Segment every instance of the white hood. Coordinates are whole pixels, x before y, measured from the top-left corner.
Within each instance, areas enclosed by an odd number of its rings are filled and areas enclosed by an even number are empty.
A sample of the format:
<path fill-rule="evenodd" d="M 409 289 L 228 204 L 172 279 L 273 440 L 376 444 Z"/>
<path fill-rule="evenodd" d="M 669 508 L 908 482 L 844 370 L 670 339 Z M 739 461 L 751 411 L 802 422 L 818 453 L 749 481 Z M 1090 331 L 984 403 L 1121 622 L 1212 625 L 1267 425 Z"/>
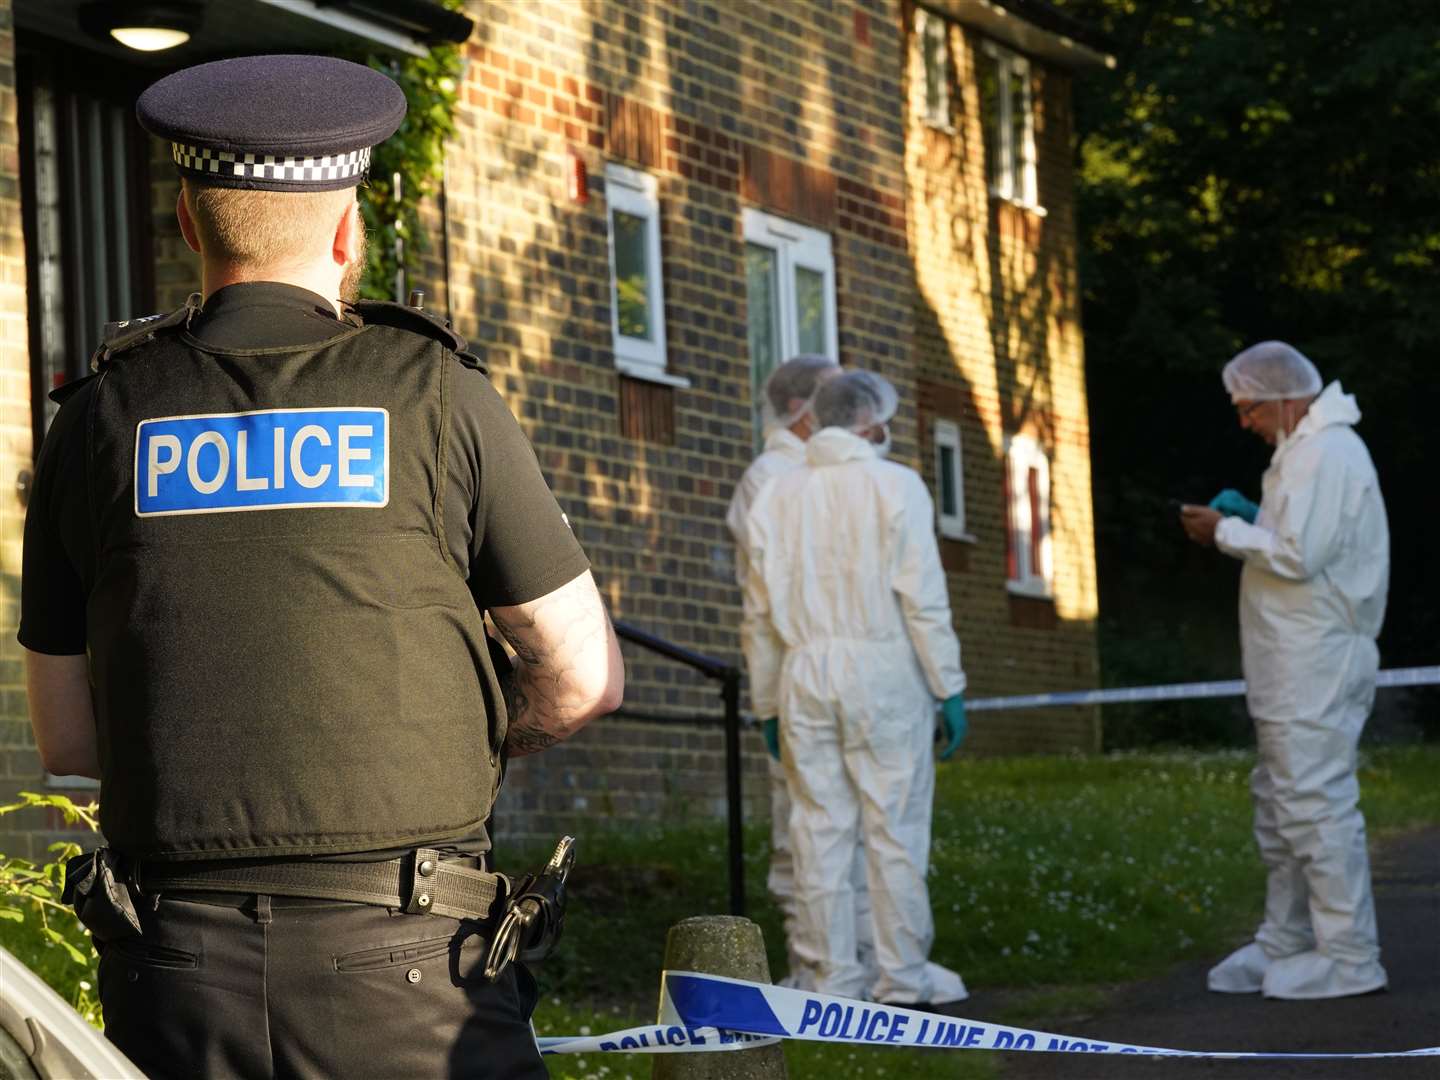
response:
<path fill-rule="evenodd" d="M 806 445 L 806 462 L 814 467 L 836 465 L 854 461 L 877 460 L 878 456 L 875 445 L 845 429 L 837 427 L 827 427 L 815 434 Z"/>
<path fill-rule="evenodd" d="M 1330 427 L 1338 426 L 1353 427 L 1362 417 L 1354 396 L 1344 392 L 1339 380 L 1331 383 L 1312 401 L 1306 414 L 1296 426 L 1295 430 L 1277 446 L 1272 462 L 1305 438 Z"/>

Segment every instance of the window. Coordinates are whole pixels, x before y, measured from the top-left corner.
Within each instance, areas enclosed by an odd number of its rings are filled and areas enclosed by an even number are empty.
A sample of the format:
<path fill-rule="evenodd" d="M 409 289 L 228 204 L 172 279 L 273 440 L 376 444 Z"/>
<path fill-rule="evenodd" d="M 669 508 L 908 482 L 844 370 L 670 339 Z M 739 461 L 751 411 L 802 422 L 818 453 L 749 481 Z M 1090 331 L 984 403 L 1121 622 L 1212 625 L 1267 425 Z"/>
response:
<path fill-rule="evenodd" d="M 761 389 L 768 375 L 780 363 L 799 354 L 817 354 L 838 358 L 836 325 L 835 274 L 830 235 L 748 207 L 742 212 L 746 246 L 746 274 L 749 347 L 757 445 L 761 438 Z"/>
<path fill-rule="evenodd" d="M 661 262 L 659 204 L 655 177 L 619 165 L 608 164 L 605 170 L 612 291 L 612 332 L 616 365 L 621 372 L 639 378 L 675 384 L 685 383 L 666 375 L 666 353 Z"/>
<path fill-rule="evenodd" d="M 148 314 L 154 310 L 147 138 L 134 119 L 135 75 L 94 56 L 29 38 L 17 66 L 24 222 L 33 421 L 36 447 L 58 408 L 46 395 L 60 385 L 88 374 L 88 362 L 107 322 Z"/>
<path fill-rule="evenodd" d="M 947 129 L 951 128 L 950 101 L 950 61 L 947 43 L 947 23 L 943 18 L 923 9 L 916 9 L 916 42 L 921 54 L 924 69 L 925 95 L 924 119 L 929 124 Z"/>
<path fill-rule="evenodd" d="M 1052 576 L 1050 514 L 1050 483 L 1048 458 L 1035 440 L 1027 436 L 1017 435 L 1008 438 L 1006 448 L 1005 497 L 1007 505 L 1007 540 L 1008 586 L 1013 593 L 1044 597 L 1052 595 Z"/>
<path fill-rule="evenodd" d="M 1028 60 L 986 41 L 977 60 L 982 122 L 992 195 L 1038 209 L 1030 68 Z"/>
<path fill-rule="evenodd" d="M 938 419 L 933 422 L 933 438 L 935 450 L 935 499 L 941 536 L 951 539 L 973 541 L 974 537 L 967 533 L 966 526 L 961 442 L 959 426 L 954 421 Z"/>

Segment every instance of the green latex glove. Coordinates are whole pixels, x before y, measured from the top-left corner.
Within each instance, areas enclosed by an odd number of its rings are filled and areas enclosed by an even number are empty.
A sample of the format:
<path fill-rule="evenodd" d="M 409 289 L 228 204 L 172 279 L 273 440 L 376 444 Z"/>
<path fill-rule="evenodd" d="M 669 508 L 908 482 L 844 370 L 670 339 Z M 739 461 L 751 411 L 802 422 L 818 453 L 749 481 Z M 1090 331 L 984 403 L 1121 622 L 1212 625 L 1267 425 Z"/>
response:
<path fill-rule="evenodd" d="M 942 705 L 942 728 L 946 744 L 939 754 L 939 761 L 948 761 L 962 743 L 968 730 L 964 700 L 962 695 L 955 695 L 945 700 Z"/>
<path fill-rule="evenodd" d="M 762 721 L 762 733 L 768 750 L 773 759 L 779 761 L 781 757 L 778 726 L 778 718 L 773 717 Z"/>
<path fill-rule="evenodd" d="M 1259 512 L 1259 507 L 1236 490 L 1227 488 L 1223 490 L 1210 501 L 1209 507 L 1224 515 L 1238 517 L 1247 522 L 1253 524 Z"/>

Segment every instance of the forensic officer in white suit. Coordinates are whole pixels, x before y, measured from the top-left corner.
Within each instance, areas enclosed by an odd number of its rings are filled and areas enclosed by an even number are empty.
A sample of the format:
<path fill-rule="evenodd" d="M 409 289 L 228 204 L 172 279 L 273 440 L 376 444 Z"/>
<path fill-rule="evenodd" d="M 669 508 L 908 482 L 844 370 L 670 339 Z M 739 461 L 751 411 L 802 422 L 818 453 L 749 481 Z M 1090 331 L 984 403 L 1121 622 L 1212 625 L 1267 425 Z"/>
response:
<path fill-rule="evenodd" d="M 841 370 L 834 358 L 804 353 L 778 366 L 765 381 L 761 404 L 765 439 L 763 449 L 747 468 L 735 490 L 727 512 L 726 523 L 735 541 L 737 581 L 743 591 L 748 570 L 748 515 L 758 493 L 772 478 L 804 466 L 806 441 L 814 431 L 813 397 L 820 384 Z M 761 724 L 769 753 L 772 841 L 767 887 L 784 915 L 788 947 L 794 936 L 794 872 L 789 837 L 790 801 L 779 746 L 777 704 L 763 694 L 773 681 L 753 674 L 768 654 L 756 646 L 757 622 L 747 613 L 741 620 L 741 645 L 751 673 L 751 707 Z M 791 950 L 785 983 L 805 988 L 804 967 Z M 868 902 L 865 898 L 862 922 L 868 921 Z M 862 938 L 868 945 L 870 934 L 862 928 Z"/>
<path fill-rule="evenodd" d="M 1183 523 L 1191 538 L 1241 560 L 1240 628 L 1248 707 L 1256 727 L 1259 760 L 1251 778 L 1255 836 L 1268 874 L 1264 919 L 1254 939 L 1210 971 L 1208 985 L 1214 991 L 1293 999 L 1329 998 L 1370 992 L 1387 986 L 1386 970 L 1381 966 L 1363 817 L 1358 807 L 1357 744 L 1373 703 L 1378 665 L 1376 638 L 1383 622 L 1388 588 L 1389 538 L 1385 506 L 1371 457 L 1353 427 L 1361 417 L 1354 398 L 1336 382 L 1324 388 L 1313 363 L 1288 344 L 1271 341 L 1252 346 L 1230 360 L 1222 375 L 1243 426 L 1275 447 L 1258 507 L 1233 490 L 1224 491 L 1207 507 L 1185 507 Z"/>
<path fill-rule="evenodd" d="M 745 600 L 758 626 L 752 679 L 760 679 L 759 696 L 779 703 L 782 754 L 793 804 L 790 823 L 796 882 L 795 954 L 813 972 L 816 991 L 903 1004 L 939 1004 L 963 999 L 967 993 L 959 974 L 926 961 L 934 932 L 926 885 L 935 772 L 932 754 L 936 699 L 944 701 L 949 754 L 964 735 L 963 672 L 935 538 L 933 504 L 921 478 L 911 469 L 883 460 L 897 398 L 889 382 L 867 371 L 835 375 L 816 392 L 814 409 L 820 429 L 806 445 L 806 468 L 779 475 L 759 493 L 749 519 L 749 566 Z M 878 976 L 859 961 L 852 870 L 857 846 L 863 848 L 871 897 Z"/>

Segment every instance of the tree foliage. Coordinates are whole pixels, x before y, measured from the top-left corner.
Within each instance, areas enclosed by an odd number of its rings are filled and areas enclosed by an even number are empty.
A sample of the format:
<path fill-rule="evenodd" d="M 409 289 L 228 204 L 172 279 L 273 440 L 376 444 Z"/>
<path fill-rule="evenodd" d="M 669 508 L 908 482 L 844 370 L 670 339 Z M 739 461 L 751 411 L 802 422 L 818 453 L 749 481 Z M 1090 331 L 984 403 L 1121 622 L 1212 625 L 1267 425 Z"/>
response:
<path fill-rule="evenodd" d="M 1440 220 L 1440 22 L 1426 0 L 1309 0 L 1056 0 L 1068 12 L 1106 33 L 1119 63 L 1113 72 L 1083 74 L 1076 82 L 1081 250 L 1107 667 L 1135 675 L 1163 661 L 1150 634 L 1165 634 L 1167 653 L 1194 633 L 1194 655 L 1233 665 L 1234 618 L 1233 606 L 1215 603 L 1216 587 L 1229 588 L 1236 569 L 1207 553 L 1188 550 L 1163 508 L 1165 496 L 1204 500 L 1224 485 L 1255 495 L 1269 451 L 1238 431 L 1217 377 L 1221 364 L 1243 345 L 1269 338 L 1290 340 L 1358 397 L 1365 418 L 1359 430 L 1375 456 L 1390 511 L 1394 555 L 1390 611 L 1382 644 L 1386 666 L 1435 662 L 1440 576 L 1427 553 L 1429 516 L 1421 498 L 1436 437 L 1430 386 L 1440 334 L 1440 296 L 1435 287 Z M 1152 677 L 1194 677 L 1209 673 L 1201 658 L 1189 671 L 1152 670 Z"/>
<path fill-rule="evenodd" d="M 98 996 L 98 956 L 89 935 L 68 904 L 62 903 L 66 861 L 82 853 L 81 844 L 69 840 L 52 843 L 47 850 L 54 856 L 44 864 L 0 853 L 0 924 L 6 924 L 3 942 L 93 1024 L 101 1023 Z M 48 811 L 60 813 L 67 825 L 83 824 L 93 832 L 98 829 L 98 805 L 93 802 L 81 805 L 62 795 L 19 792 L 19 801 L 0 806 L 0 817 L 22 811 Z"/>
<path fill-rule="evenodd" d="M 414 265 L 406 255 L 426 251 L 433 240 L 421 226 L 419 207 L 426 197 L 436 192 L 442 179 L 447 141 L 455 134 L 454 114 L 463 63 L 458 47 L 441 44 L 422 57 L 367 57 L 368 65 L 392 77 L 405 93 L 409 109 L 397 133 L 374 149 L 369 180 L 360 200 L 368 237 L 367 266 L 360 293 L 368 299 L 395 300 L 397 273 Z"/>

